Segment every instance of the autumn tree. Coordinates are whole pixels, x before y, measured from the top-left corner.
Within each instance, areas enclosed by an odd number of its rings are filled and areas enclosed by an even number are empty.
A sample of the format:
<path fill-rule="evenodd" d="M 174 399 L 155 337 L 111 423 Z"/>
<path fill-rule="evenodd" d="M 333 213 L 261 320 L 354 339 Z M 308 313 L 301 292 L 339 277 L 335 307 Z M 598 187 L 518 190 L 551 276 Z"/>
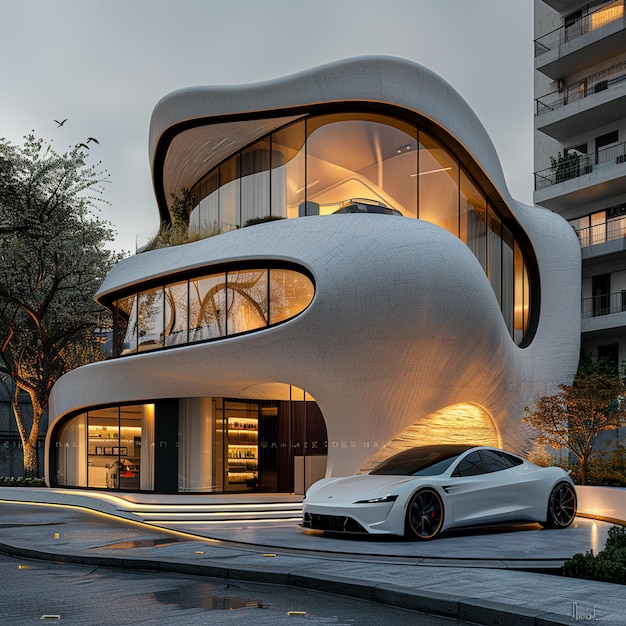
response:
<path fill-rule="evenodd" d="M 0 137 L 0 376 L 13 379 L 12 410 L 22 442 L 26 475 L 38 476 L 37 446 L 41 419 L 47 407 L 49 391 L 57 379 L 72 368 L 102 357 L 95 333 L 103 326 L 103 309 L 93 301 L 93 296 L 107 272 L 119 256 L 104 246 L 113 239 L 113 232 L 108 224 L 94 215 L 107 175 L 88 163 L 86 146 L 80 145 L 61 155 L 48 144 L 30 134 L 21 146 L 16 146 Z M 26 424 L 20 408 L 19 398 L 24 392 L 29 397 L 32 408 L 32 422 Z"/>
<path fill-rule="evenodd" d="M 523 420 L 531 424 L 538 432 L 537 442 L 559 449 L 567 449 L 579 460 L 582 484 L 586 483 L 587 464 L 597 451 L 597 437 L 603 432 L 623 424 L 626 413 L 624 406 L 625 387 L 613 365 L 605 361 L 582 364 L 572 385 L 560 385 L 558 392 L 553 395 L 542 397 L 532 408 L 526 407 Z"/>

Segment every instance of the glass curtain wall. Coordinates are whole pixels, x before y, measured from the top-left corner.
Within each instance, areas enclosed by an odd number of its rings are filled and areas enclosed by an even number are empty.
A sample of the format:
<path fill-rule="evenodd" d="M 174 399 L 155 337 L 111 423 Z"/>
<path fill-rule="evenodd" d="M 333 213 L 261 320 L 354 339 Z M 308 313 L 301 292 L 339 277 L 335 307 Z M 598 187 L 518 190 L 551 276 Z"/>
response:
<path fill-rule="evenodd" d="M 154 461 L 154 408 L 152 404 L 95 409 L 72 417 L 61 428 L 57 439 L 55 476 L 57 485 L 133 491 L 153 489 Z"/>
<path fill-rule="evenodd" d="M 424 132 L 420 132 L 419 173 L 419 219 L 438 225 L 459 237 L 459 179 L 460 167 L 454 158 L 435 140 Z"/>
<path fill-rule="evenodd" d="M 299 494 L 304 487 L 324 475 L 328 448 L 327 431 L 321 411 L 311 396 L 300 389 L 290 387 L 281 400 L 254 401 L 206 397 L 178 399 L 178 466 L 171 469 L 178 474 L 178 492 L 215 492 L 274 491 L 294 492 L 294 483 Z M 155 468 L 155 404 L 116 406 L 93 409 L 72 417 L 58 429 L 54 473 L 56 485 L 120 491 L 153 491 Z"/>
<path fill-rule="evenodd" d="M 302 201 L 305 188 L 305 121 L 300 121 L 272 134 L 271 171 L 270 185 L 271 201 L 268 214 L 276 217 L 291 218 L 299 216 L 299 206 Z"/>
<path fill-rule="evenodd" d="M 306 163 L 306 195 L 302 189 L 302 200 L 319 206 L 319 215 L 332 214 L 340 208 L 342 202 L 352 199 L 361 199 L 381 203 L 398 210 L 407 217 L 417 217 L 417 129 L 409 124 L 382 115 L 362 115 L 336 114 L 308 119 L 307 124 Z"/>
<path fill-rule="evenodd" d="M 461 239 L 472 251 L 483 268 L 492 286 L 508 329 L 517 343 L 521 342 L 528 327 L 530 301 L 529 290 L 522 287 L 528 280 L 527 264 L 522 255 L 521 262 L 515 262 L 515 248 L 522 254 L 511 227 L 492 205 L 488 205 L 485 193 L 443 143 L 415 125 L 386 115 L 358 112 L 312 116 L 276 131 L 249 146 L 209 172 L 192 189 L 190 197 L 193 205 L 192 226 L 213 223 L 217 218 L 224 229 L 246 226 L 249 220 L 269 217 L 286 218 L 333 214 L 347 201 L 356 199 L 393 208 L 406 217 L 418 218 L 438 225 Z M 201 327 L 215 327 L 198 335 L 203 338 L 224 336 L 223 321 L 201 320 Z M 133 322 L 132 304 L 119 302 L 130 310 L 124 314 L 130 328 Z M 219 302 L 220 311 L 230 310 L 230 302 Z M 134 346 L 131 335 L 126 349 L 133 352 Z"/>
<path fill-rule="evenodd" d="M 119 299 L 113 303 L 115 314 L 115 338 L 116 356 L 215 339 L 253 331 L 288 320 L 302 312 L 311 303 L 314 293 L 314 285 L 307 276 L 295 270 L 282 268 L 259 268 L 227 271 L 165 285 Z"/>
<path fill-rule="evenodd" d="M 459 208 L 460 224 L 460 238 L 471 250 L 485 271 L 487 271 L 486 253 L 487 249 L 487 201 L 485 196 L 481 191 L 472 181 L 462 169 L 460 175 L 460 204 Z"/>

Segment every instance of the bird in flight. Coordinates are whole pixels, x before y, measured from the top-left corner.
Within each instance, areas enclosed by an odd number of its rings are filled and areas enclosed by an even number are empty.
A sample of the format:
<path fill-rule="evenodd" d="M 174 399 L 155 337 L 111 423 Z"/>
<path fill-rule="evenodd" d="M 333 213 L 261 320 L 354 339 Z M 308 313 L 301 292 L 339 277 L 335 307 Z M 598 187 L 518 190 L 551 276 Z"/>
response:
<path fill-rule="evenodd" d="M 65 123 L 67 120 L 67 118 L 61 121 L 54 119 L 56 120 L 52 120 L 58 124 L 58 127 L 62 127 Z"/>
<path fill-rule="evenodd" d="M 89 146 L 84 143 L 79 143 L 78 145 L 77 143 L 77 148 L 83 147 L 89 150 Z"/>
<path fill-rule="evenodd" d="M 93 141 L 94 143 L 99 144 L 99 142 L 96 138 L 92 137 L 89 137 L 86 141 L 87 144 Z"/>

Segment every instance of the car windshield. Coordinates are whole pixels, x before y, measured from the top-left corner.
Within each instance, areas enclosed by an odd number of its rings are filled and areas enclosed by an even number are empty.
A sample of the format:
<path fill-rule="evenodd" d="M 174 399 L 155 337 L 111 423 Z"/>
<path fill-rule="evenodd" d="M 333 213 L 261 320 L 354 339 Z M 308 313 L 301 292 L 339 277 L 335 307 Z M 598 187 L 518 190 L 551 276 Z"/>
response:
<path fill-rule="evenodd" d="M 370 474 L 381 475 L 416 476 L 431 476 L 438 475 L 446 471 L 459 455 L 471 448 L 473 446 L 449 445 L 441 445 L 437 446 L 427 446 L 409 449 L 399 453 L 387 459 L 370 471 Z"/>

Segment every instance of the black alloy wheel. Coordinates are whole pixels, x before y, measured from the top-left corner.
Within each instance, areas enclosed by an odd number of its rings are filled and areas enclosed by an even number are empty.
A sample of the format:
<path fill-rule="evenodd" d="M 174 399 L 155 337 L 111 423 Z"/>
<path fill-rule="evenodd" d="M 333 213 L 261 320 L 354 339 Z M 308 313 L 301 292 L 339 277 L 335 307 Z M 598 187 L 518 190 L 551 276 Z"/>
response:
<path fill-rule="evenodd" d="M 575 517 L 577 508 L 577 500 L 575 491 L 569 483 L 561 482 L 554 487 L 550 495 L 548 504 L 547 517 L 545 526 L 549 528 L 566 528 L 572 523 Z"/>
<path fill-rule="evenodd" d="M 407 510 L 407 515 L 406 524 L 407 534 L 414 538 L 421 540 L 429 540 L 435 538 L 442 528 L 444 519 L 444 508 L 442 500 L 437 491 L 431 488 L 426 488 L 417 492 L 411 498 Z"/>

